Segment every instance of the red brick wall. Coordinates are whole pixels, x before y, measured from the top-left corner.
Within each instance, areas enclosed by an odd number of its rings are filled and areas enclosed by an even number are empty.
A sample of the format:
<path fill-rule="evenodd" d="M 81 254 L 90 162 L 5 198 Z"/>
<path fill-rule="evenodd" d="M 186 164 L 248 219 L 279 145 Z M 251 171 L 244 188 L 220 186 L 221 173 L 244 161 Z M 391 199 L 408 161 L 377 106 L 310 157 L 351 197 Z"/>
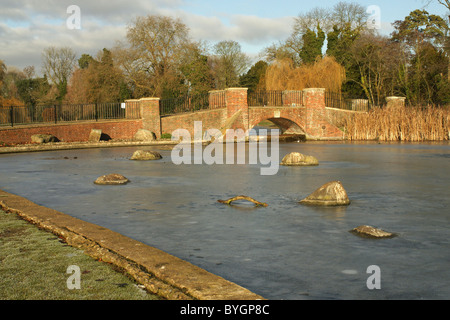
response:
<path fill-rule="evenodd" d="M 31 136 L 35 134 L 51 134 L 57 137 L 60 141 L 69 142 L 82 142 L 88 140 L 91 129 L 101 129 L 103 133 L 109 136 L 113 139 L 131 139 L 140 127 L 142 129 L 142 120 L 121 120 L 119 121 L 92 122 L 80 123 L 60 124 L 38 125 L 27 126 L 9 127 L 0 128 L 0 141 L 6 143 L 25 144 L 31 142 Z"/>
<path fill-rule="evenodd" d="M 161 131 L 164 135 L 164 133 L 171 133 L 177 129 L 184 129 L 188 130 L 192 138 L 194 137 L 194 121 L 202 121 L 202 128 L 203 132 L 209 129 L 220 129 L 224 126 L 227 119 L 227 111 L 226 107 L 221 109 L 218 109 L 201 111 L 164 117 L 161 118 Z"/>

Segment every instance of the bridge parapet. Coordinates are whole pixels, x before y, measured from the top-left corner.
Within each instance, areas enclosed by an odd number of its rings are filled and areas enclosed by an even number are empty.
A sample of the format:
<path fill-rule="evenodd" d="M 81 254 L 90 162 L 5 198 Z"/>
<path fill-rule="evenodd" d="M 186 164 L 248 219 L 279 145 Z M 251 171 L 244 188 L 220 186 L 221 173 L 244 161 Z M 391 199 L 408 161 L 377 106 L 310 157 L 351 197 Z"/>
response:
<path fill-rule="evenodd" d="M 304 105 L 303 96 L 303 91 L 299 90 L 284 90 L 283 93 L 282 98 L 283 96 L 282 102 L 283 100 L 283 106 L 289 106 L 296 107 L 302 106 Z"/>
<path fill-rule="evenodd" d="M 162 133 L 169 133 L 178 128 L 192 130 L 194 121 L 203 121 L 205 130 L 214 128 L 222 130 L 231 129 L 242 129 L 246 131 L 250 129 L 260 121 L 268 119 L 284 127 L 284 131 L 295 130 L 304 132 L 309 139 L 343 139 L 343 133 L 327 119 L 325 105 L 325 88 L 310 88 L 299 91 L 287 90 L 282 92 L 282 102 L 277 106 L 262 106 L 249 108 L 248 88 L 229 88 L 224 90 L 214 91 L 209 92 L 209 108 L 198 112 L 188 112 L 161 117 L 160 110 L 160 98 L 145 98 L 139 99 L 141 111 L 143 127 L 153 132 L 159 139 Z"/>

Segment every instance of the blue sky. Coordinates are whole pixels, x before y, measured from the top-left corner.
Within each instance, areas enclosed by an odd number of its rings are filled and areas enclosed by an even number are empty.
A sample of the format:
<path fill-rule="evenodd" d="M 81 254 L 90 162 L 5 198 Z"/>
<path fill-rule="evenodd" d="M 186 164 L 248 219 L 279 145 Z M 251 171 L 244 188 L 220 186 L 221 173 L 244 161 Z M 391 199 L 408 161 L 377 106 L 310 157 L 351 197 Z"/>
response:
<path fill-rule="evenodd" d="M 15 66 L 20 69 L 33 64 L 39 72 L 41 64 L 41 53 L 44 48 L 50 46 L 70 46 L 80 55 L 85 52 L 94 55 L 104 47 L 111 48 L 117 41 L 124 40 L 127 24 L 137 15 L 160 14 L 181 18 L 191 31 L 191 35 L 194 39 L 206 41 L 211 44 L 224 40 L 234 40 L 239 42 L 246 53 L 254 57 L 269 45 L 286 39 L 292 31 L 293 19 L 300 13 L 305 13 L 316 7 L 330 8 L 340 1 L 324 0 L 309 1 L 299 0 L 229 0 L 225 1 L 197 0 L 130 0 L 126 1 L 104 0 L 0 0 L 0 58 L 9 66 Z M 388 34 L 392 31 L 390 24 L 396 20 L 404 19 L 411 11 L 424 7 L 426 0 L 367 0 L 353 1 L 365 7 L 376 5 L 380 7 L 382 24 L 381 33 Z M 66 21 L 69 16 L 66 11 L 67 7 L 74 4 L 79 6 L 81 11 L 81 30 L 67 30 Z M 446 13 L 446 8 L 434 1 L 426 8 L 430 13 L 442 15 Z"/>

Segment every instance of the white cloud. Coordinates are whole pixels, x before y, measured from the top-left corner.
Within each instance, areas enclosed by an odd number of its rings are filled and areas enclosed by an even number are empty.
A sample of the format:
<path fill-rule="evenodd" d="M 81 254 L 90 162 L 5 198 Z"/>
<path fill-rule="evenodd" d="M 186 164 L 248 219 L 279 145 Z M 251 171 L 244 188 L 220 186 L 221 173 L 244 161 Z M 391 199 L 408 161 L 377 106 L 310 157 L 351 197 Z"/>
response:
<path fill-rule="evenodd" d="M 174 17 L 178 17 L 190 28 L 192 37 L 196 40 L 206 40 L 213 43 L 223 40 L 234 40 L 240 43 L 244 51 L 248 49 L 254 53 L 273 42 L 285 39 L 291 31 L 291 18 L 262 18 L 255 16 L 221 14 L 216 16 L 204 16 L 187 12 L 179 9 L 185 4 L 185 0 L 156 0 L 150 1 L 144 0 L 122 1 L 94 0 L 50 0 L 46 1 L 17 0 L 13 1 L 2 1 L 2 9 L 0 13 L 0 35 L 2 42 L 0 49 L 0 59 L 4 60 L 7 65 L 22 68 L 33 64 L 38 72 L 41 67 L 41 54 L 44 48 L 51 46 L 61 47 L 70 46 L 79 56 L 83 53 L 95 54 L 104 47 L 109 48 L 113 47 L 116 41 L 124 40 L 126 33 L 126 26 L 137 16 L 153 14 L 169 15 Z M 66 26 L 66 19 L 71 15 L 66 12 L 68 6 L 74 4 L 79 6 L 81 11 L 81 30 L 69 30 Z"/>

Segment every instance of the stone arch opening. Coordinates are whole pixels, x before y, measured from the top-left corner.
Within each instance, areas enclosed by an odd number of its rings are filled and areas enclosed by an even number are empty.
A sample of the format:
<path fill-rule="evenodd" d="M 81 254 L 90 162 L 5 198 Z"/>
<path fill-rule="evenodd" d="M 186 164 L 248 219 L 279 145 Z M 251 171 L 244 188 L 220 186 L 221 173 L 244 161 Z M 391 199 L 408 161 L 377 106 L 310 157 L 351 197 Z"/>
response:
<path fill-rule="evenodd" d="M 257 129 L 261 128 L 268 129 L 279 129 L 281 134 L 294 134 L 305 135 L 305 131 L 295 122 L 286 118 L 275 118 L 271 117 L 273 118 L 262 119 L 257 123 L 249 129 Z"/>

